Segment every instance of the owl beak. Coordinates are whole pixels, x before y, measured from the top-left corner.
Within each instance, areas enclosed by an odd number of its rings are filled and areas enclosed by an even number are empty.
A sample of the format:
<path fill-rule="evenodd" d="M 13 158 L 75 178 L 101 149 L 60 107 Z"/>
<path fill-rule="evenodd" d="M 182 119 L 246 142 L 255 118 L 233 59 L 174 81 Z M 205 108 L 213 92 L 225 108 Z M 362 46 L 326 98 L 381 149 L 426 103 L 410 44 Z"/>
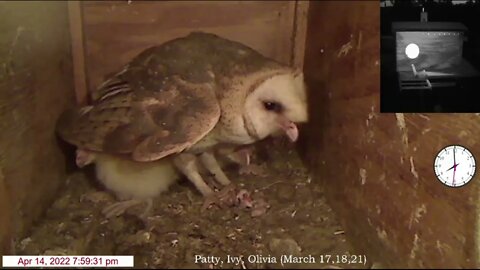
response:
<path fill-rule="evenodd" d="M 290 140 L 291 142 L 295 142 L 298 139 L 299 133 L 298 129 L 295 123 L 291 121 L 284 116 L 279 116 L 278 119 L 278 123 L 280 127 L 285 133 Z"/>

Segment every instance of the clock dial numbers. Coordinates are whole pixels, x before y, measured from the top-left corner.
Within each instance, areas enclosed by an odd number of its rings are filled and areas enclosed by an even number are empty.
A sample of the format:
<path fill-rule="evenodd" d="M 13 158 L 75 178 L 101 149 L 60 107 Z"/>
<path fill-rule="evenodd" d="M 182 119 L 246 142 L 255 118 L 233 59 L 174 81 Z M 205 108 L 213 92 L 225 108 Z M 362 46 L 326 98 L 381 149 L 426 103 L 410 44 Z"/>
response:
<path fill-rule="evenodd" d="M 459 145 L 454 145 L 443 148 L 437 155 L 434 162 L 434 170 L 437 177 L 443 184 L 452 187 L 459 187 L 464 185 L 471 181 L 475 173 L 476 168 L 475 163 L 475 159 L 469 150 Z"/>

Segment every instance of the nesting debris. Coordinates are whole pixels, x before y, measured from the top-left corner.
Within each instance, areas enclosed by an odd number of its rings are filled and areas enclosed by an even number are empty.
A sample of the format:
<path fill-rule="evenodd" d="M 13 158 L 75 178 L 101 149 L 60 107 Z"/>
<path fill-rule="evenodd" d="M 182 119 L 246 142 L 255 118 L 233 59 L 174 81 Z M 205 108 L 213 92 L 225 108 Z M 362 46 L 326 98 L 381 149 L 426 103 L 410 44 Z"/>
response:
<path fill-rule="evenodd" d="M 133 209 L 118 217 L 107 219 L 100 211 L 114 201 L 109 194 L 92 185 L 93 181 L 82 174 L 69 182 L 45 216 L 25 239 L 19 239 L 16 246 L 18 254 L 44 254 L 59 255 L 63 254 L 116 255 L 134 255 L 135 267 L 156 268 L 214 268 L 259 269 L 273 267 L 266 262 L 248 261 L 248 255 L 266 256 L 281 251 L 307 256 L 311 255 L 318 258 L 321 254 L 352 254 L 352 250 L 345 238 L 345 234 L 334 233 L 342 230 L 333 212 L 325 201 L 323 188 L 312 183 L 307 187 L 304 180 L 309 178 L 305 168 L 295 165 L 300 163 L 295 154 L 278 151 L 271 152 L 269 165 L 279 160 L 278 165 L 266 168 L 267 177 L 255 175 L 239 175 L 236 169 L 226 170 L 229 178 L 237 185 L 225 192 L 224 208 L 211 206 L 201 213 L 204 199 L 191 185 L 188 181 L 181 181 L 168 192 L 154 201 L 152 215 L 145 219 L 141 219 L 137 216 L 138 212 Z M 216 256 L 223 260 L 223 264 L 209 266 L 195 261 L 195 255 Z M 328 264 L 295 264 L 293 268 L 328 268 Z M 227 255 L 244 257 L 238 265 L 227 261 Z M 349 268 L 367 268 L 362 265 L 339 265 L 334 266 Z M 291 164 L 296 173 L 291 173 L 286 165 L 287 160 Z"/>
<path fill-rule="evenodd" d="M 254 164 L 248 164 L 250 165 L 242 166 L 239 170 L 239 174 L 242 175 L 251 175 L 263 177 L 267 177 L 268 175 L 267 168 L 266 164 L 260 164 L 262 165 Z"/>
<path fill-rule="evenodd" d="M 241 208 L 251 208 L 252 204 L 249 192 L 245 189 L 238 189 L 235 185 L 231 184 L 231 185 L 225 187 L 221 190 L 214 194 L 210 197 L 206 199 L 202 207 L 202 212 L 209 208 L 213 205 L 219 206 L 221 208 L 225 208 L 230 207 L 237 206 Z"/>
<path fill-rule="evenodd" d="M 255 194 L 255 198 L 252 209 L 251 214 L 252 217 L 258 217 L 264 215 L 271 206 L 267 202 L 263 193 L 264 192 L 258 192 Z"/>

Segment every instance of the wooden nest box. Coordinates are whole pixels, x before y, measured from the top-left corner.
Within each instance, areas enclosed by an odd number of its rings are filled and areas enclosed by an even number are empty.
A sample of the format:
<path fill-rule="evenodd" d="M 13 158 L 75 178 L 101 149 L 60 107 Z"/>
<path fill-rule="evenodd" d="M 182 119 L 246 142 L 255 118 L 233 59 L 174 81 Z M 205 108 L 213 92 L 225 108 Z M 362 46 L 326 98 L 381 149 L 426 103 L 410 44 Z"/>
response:
<path fill-rule="evenodd" d="M 430 22 L 423 21 L 419 22 L 396 22 L 392 23 L 392 31 L 394 34 L 396 46 L 396 70 L 399 76 L 400 89 L 403 90 L 409 89 L 420 90 L 430 89 L 440 87 L 455 87 L 457 79 L 467 77 L 473 77 L 479 74 L 475 68 L 463 58 L 463 43 L 465 39 L 467 30 L 466 26 L 461 23 L 455 22 Z M 435 82 L 431 80 L 448 80 L 443 82 Z"/>
<path fill-rule="evenodd" d="M 398 72 L 405 71 L 412 71 L 411 65 L 414 64 L 417 70 L 436 71 L 450 69 L 454 68 L 462 63 L 462 57 L 464 36 L 467 29 L 463 24 L 455 22 L 394 22 L 392 25 L 392 30 L 395 36 L 396 44 L 396 68 Z"/>

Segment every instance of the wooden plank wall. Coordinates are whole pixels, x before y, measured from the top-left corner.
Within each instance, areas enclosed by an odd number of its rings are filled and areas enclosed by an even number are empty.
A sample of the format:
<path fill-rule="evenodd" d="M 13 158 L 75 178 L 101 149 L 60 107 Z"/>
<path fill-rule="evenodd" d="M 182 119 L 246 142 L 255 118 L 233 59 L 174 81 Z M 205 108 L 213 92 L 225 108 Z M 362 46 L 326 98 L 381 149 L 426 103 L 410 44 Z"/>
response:
<path fill-rule="evenodd" d="M 27 232 L 31 225 L 44 211 L 56 196 L 56 191 L 66 179 L 65 157 L 55 136 L 54 127 L 59 114 L 70 104 L 74 103 L 74 98 L 70 38 L 68 22 L 67 2 L 3 1 L 0 6 L 0 157 L 0 253 L 8 253 L 12 237 L 21 237 Z"/>
<path fill-rule="evenodd" d="M 0 224 L 0 255 L 4 254 L 8 254 L 12 252 L 11 247 L 13 242 L 12 233 L 12 227 L 11 216 L 12 214 L 10 202 L 10 195 L 9 195 L 6 187 L 5 178 L 1 170 L 0 172 L 0 217 L 1 215 Z"/>
<path fill-rule="evenodd" d="M 76 25 L 74 37 L 83 36 L 85 58 L 78 57 L 75 61 L 76 74 L 81 73 L 83 62 L 85 63 L 87 87 L 91 90 L 98 86 L 105 76 L 115 72 L 142 50 L 174 38 L 186 35 L 192 31 L 198 30 L 215 33 L 224 37 L 245 43 L 264 54 L 283 62 L 301 67 L 303 63 L 303 57 L 306 23 L 305 15 L 308 8 L 308 1 L 148 1 L 87 1 L 81 3 L 81 10 L 72 9 L 71 24 Z M 77 86 L 77 96 L 83 97 L 86 90 L 79 82 Z M 82 23 L 75 17 L 83 17 Z"/>
<path fill-rule="evenodd" d="M 87 89 L 87 81 L 85 61 L 85 47 L 83 25 L 83 18 L 82 5 L 81 1 L 68 1 L 70 31 L 72 47 L 72 54 L 74 65 L 74 73 L 75 91 L 77 103 L 82 105 L 86 105 L 89 101 L 89 97 Z"/>
<path fill-rule="evenodd" d="M 476 114 L 379 114 L 379 83 L 379 1 L 316 1 L 310 3 L 306 48 L 305 69 L 309 91 L 312 118 L 302 138 L 301 150 L 317 181 L 325 185 L 329 201 L 346 227 L 346 233 L 356 247 L 358 253 L 367 255 L 367 260 L 381 262 L 385 267 L 456 268 L 478 268 L 478 195 L 480 176 L 478 172 L 472 182 L 463 188 L 456 189 L 446 188 L 435 177 L 433 167 L 434 157 L 442 147 L 451 144 L 461 144 L 470 149 L 476 157 L 480 156 L 480 145 L 476 135 L 480 133 L 480 116 Z"/>

